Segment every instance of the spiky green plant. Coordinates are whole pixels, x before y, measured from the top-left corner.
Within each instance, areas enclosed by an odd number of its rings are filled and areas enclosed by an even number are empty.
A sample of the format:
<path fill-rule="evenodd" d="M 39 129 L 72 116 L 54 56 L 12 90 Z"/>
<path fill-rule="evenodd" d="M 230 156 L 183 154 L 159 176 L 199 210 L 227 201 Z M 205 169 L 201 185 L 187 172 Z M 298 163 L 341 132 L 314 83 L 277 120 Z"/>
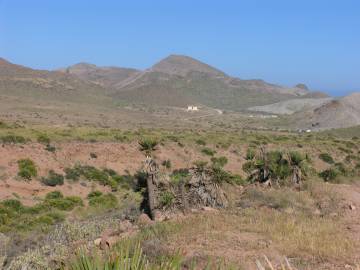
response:
<path fill-rule="evenodd" d="M 123 245 L 104 258 L 97 255 L 93 256 L 87 255 L 85 252 L 81 251 L 78 257 L 74 261 L 70 263 L 69 270 L 142 270 L 149 269 L 149 264 L 139 244 L 133 249 L 128 246 L 123 247 Z"/>
<path fill-rule="evenodd" d="M 139 140 L 140 149 L 141 151 L 146 153 L 146 155 L 149 155 L 156 150 L 156 146 L 158 145 L 158 141 L 154 139 L 150 138 L 145 138 L 140 141 Z"/>

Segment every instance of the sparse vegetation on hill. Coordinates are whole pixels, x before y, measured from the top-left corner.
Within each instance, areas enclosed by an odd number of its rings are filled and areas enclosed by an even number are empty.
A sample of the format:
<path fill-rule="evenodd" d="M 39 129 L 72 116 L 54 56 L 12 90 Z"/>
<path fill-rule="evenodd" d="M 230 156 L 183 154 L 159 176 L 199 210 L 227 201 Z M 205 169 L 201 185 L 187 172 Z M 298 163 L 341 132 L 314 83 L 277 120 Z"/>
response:
<path fill-rule="evenodd" d="M 11 128 L 14 134 L 28 138 L 28 143 L 23 145 L 10 144 L 3 147 L 7 157 L 1 159 L 10 166 L 0 167 L 1 175 L 5 172 L 1 188 L 14 185 L 12 177 L 16 176 L 16 158 L 23 157 L 24 151 L 32 150 L 28 155 L 37 170 L 36 182 L 30 182 L 42 192 L 29 195 L 23 192 L 5 193 L 7 199 L 0 202 L 0 231 L 6 234 L 26 234 L 30 239 L 19 240 L 19 243 L 32 243 L 34 233 L 40 244 L 46 238 L 46 250 L 32 244 L 27 253 L 11 245 L 12 258 L 8 260 L 14 265 L 20 265 L 35 261 L 51 268 L 67 265 L 71 269 L 83 269 L 82 263 L 110 265 L 122 257 L 117 247 L 129 246 L 129 259 L 138 246 L 143 253 L 146 263 L 156 269 L 176 257 L 179 267 L 187 267 L 192 260 L 201 267 L 210 262 L 214 265 L 224 259 L 224 270 L 233 265 L 246 269 L 265 253 L 277 265 L 277 256 L 288 256 L 295 268 L 301 269 L 302 265 L 333 265 L 333 260 L 346 263 L 353 261 L 357 250 L 351 239 L 352 232 L 346 229 L 347 211 L 354 211 L 352 204 L 341 197 L 343 190 L 357 192 L 356 176 L 360 172 L 358 146 L 351 140 L 319 134 L 299 134 L 257 131 L 218 132 L 198 129 L 180 132 L 153 129 L 132 131 L 94 128 L 54 129 L 32 131 L 23 127 Z M 149 176 L 143 166 L 144 154 L 150 153 L 158 166 L 153 180 L 155 197 L 157 202 L 154 216 L 156 222 L 143 218 L 147 210 Z M 46 134 L 51 142 L 57 146 L 55 155 L 50 153 L 37 143 L 39 134 Z M 79 242 L 90 247 L 79 254 L 74 247 Z M 100 240 L 109 242 L 103 251 L 95 251 Z M 325 153 L 333 158 L 333 163 L 322 162 Z M 31 189 L 30 183 L 16 181 L 16 184 Z M 126 140 L 118 142 L 114 136 L 126 136 Z M 224 253 L 215 247 L 219 246 L 232 251 Z M 195 258 L 188 255 L 194 252 L 202 255 Z M 263 185 L 271 180 L 272 188 Z M 352 186 L 335 185 L 346 182 Z M 160 263 L 158 255 L 166 257 Z M 176 249 L 185 256 L 177 256 Z M 15 153 L 14 157 L 9 158 L 9 153 Z M 40 161 L 46 159 L 46 166 Z M 143 138 L 157 138 L 149 140 Z"/>

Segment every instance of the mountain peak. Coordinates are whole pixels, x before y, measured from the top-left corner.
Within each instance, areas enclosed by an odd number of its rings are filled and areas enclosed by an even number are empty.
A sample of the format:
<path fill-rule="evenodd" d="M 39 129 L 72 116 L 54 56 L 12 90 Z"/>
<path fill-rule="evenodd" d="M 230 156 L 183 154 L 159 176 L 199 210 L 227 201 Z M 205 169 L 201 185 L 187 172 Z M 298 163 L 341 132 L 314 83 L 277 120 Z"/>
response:
<path fill-rule="evenodd" d="M 177 75 L 184 76 L 191 72 L 197 72 L 209 74 L 215 76 L 227 76 L 223 72 L 213 67 L 195 59 L 188 56 L 172 54 L 162 60 L 153 66 L 151 70 L 165 73 Z"/>
<path fill-rule="evenodd" d="M 300 89 L 307 90 L 308 92 L 309 89 L 306 84 L 302 83 L 300 83 L 295 86 L 295 87 Z"/>

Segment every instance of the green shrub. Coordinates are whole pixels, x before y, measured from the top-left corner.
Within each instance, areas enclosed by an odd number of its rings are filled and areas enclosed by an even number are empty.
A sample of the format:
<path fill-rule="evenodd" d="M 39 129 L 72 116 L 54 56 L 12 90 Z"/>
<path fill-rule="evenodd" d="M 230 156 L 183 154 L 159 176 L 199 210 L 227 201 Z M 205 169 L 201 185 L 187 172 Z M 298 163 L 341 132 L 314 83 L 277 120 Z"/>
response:
<path fill-rule="evenodd" d="M 196 144 L 203 146 L 207 145 L 206 144 L 206 142 L 205 141 L 201 139 L 197 139 L 195 142 L 196 142 Z"/>
<path fill-rule="evenodd" d="M 36 177 L 37 175 L 37 170 L 35 165 L 33 161 L 29 159 L 22 159 L 18 161 L 18 166 L 19 170 L 18 175 L 19 176 L 27 180 L 31 180 L 32 177 Z"/>
<path fill-rule="evenodd" d="M 301 164 L 305 159 L 305 157 L 301 153 L 294 151 L 290 152 L 289 155 L 291 164 L 295 165 L 300 166 Z"/>
<path fill-rule="evenodd" d="M 90 199 L 95 197 L 99 197 L 103 195 L 104 194 L 100 191 L 94 191 L 90 192 L 87 196 L 88 199 Z"/>
<path fill-rule="evenodd" d="M 64 183 L 64 176 L 60 174 L 56 173 L 52 170 L 50 170 L 48 175 L 47 177 L 43 177 L 41 181 L 44 184 L 48 186 L 52 186 L 63 185 Z"/>
<path fill-rule="evenodd" d="M 70 196 L 68 197 L 53 199 L 46 199 L 45 202 L 44 202 L 47 207 L 65 211 L 69 211 L 73 210 L 76 206 L 82 206 L 83 204 L 82 200 L 80 197 L 74 196 Z"/>
<path fill-rule="evenodd" d="M 54 219 L 49 215 L 47 214 L 36 218 L 33 222 L 33 223 L 40 224 L 49 225 L 53 225 L 55 223 Z"/>
<path fill-rule="evenodd" d="M 150 154 L 154 151 L 156 150 L 156 146 L 158 145 L 158 141 L 152 138 L 145 138 L 140 141 L 139 140 L 140 150 L 142 151 L 146 153 L 146 154 Z"/>
<path fill-rule="evenodd" d="M 360 161 L 360 157 L 357 156 L 352 154 L 350 154 L 345 157 L 345 161 L 349 163 L 353 161 L 353 160 L 356 161 Z"/>
<path fill-rule="evenodd" d="M 174 170 L 170 176 L 170 179 L 173 184 L 179 184 L 181 182 L 186 180 L 189 175 L 189 170 L 187 169 L 177 169 L 179 170 Z"/>
<path fill-rule="evenodd" d="M 287 155 L 280 151 L 270 151 L 265 153 L 258 158 L 253 160 L 250 160 L 243 164 L 242 169 L 249 175 L 248 180 L 251 181 L 255 181 L 264 182 L 269 180 L 271 181 L 275 181 L 280 184 L 288 184 L 288 181 L 290 178 L 297 183 L 301 181 L 304 176 L 307 176 L 311 168 L 309 166 L 306 157 L 302 154 L 295 151 L 289 152 Z"/>
<path fill-rule="evenodd" d="M 349 149 L 342 147 L 338 147 L 339 150 L 345 153 L 349 154 L 353 153 L 353 151 Z"/>
<path fill-rule="evenodd" d="M 162 167 L 163 166 L 168 169 L 170 169 L 172 167 L 171 162 L 169 159 L 168 160 L 164 160 L 162 163 Z"/>
<path fill-rule="evenodd" d="M 323 171 L 319 174 L 320 177 L 324 179 L 324 181 L 329 182 L 335 182 L 336 179 L 338 175 L 338 171 L 337 170 L 333 168 L 328 168 L 330 169 L 327 169 Z"/>
<path fill-rule="evenodd" d="M 231 183 L 236 184 L 234 185 L 239 185 L 243 186 L 248 184 L 249 182 L 241 177 L 240 175 L 232 175 L 230 179 L 231 179 Z"/>
<path fill-rule="evenodd" d="M 96 168 L 92 166 L 84 165 L 85 166 L 79 165 L 77 165 L 72 168 L 66 168 L 65 171 L 65 175 L 66 179 L 70 179 L 74 181 L 75 181 L 79 180 L 80 176 L 87 180 L 91 181 L 95 181 L 103 185 L 107 185 L 111 187 L 114 191 L 115 190 L 117 189 L 117 182 L 115 178 L 120 178 L 120 177 L 115 171 L 111 169 L 106 169 L 108 168 L 101 170 Z"/>
<path fill-rule="evenodd" d="M 113 177 L 112 175 L 112 180 L 117 184 L 115 185 L 119 186 L 124 189 L 129 189 L 133 188 L 136 189 L 136 185 L 134 177 L 130 175 L 114 175 Z"/>
<path fill-rule="evenodd" d="M 103 171 L 91 166 L 82 166 L 81 168 L 80 166 L 81 175 L 84 176 L 85 179 L 89 180 L 96 181 L 104 185 L 108 184 L 109 176 L 105 171 Z"/>
<path fill-rule="evenodd" d="M 256 153 L 255 149 L 251 148 L 248 148 L 246 154 L 245 159 L 248 160 L 253 160 L 255 157 Z"/>
<path fill-rule="evenodd" d="M 231 174 L 227 172 L 220 167 L 218 166 L 214 166 L 213 164 L 210 169 L 211 176 L 211 180 L 216 183 L 219 184 L 226 182 L 231 183 L 232 179 L 232 178 Z"/>
<path fill-rule="evenodd" d="M 350 172 L 349 171 L 343 163 L 339 162 L 337 163 L 335 163 L 333 167 L 338 171 L 338 173 L 342 175 L 343 176 L 348 176 Z"/>
<path fill-rule="evenodd" d="M 70 180 L 77 181 L 78 181 L 81 175 L 80 169 L 79 171 L 77 167 L 73 167 L 75 168 L 65 168 L 65 178 Z"/>
<path fill-rule="evenodd" d="M 24 137 L 15 135 L 5 135 L 6 136 L 2 136 L 0 139 L 3 144 L 22 144 L 26 143 L 26 139 Z"/>
<path fill-rule="evenodd" d="M 45 150 L 53 153 L 56 151 L 56 147 L 52 145 L 48 144 L 47 144 L 45 148 Z"/>
<path fill-rule="evenodd" d="M 127 136 L 125 135 L 115 135 L 114 138 L 116 141 L 121 142 L 125 142 L 129 140 Z"/>
<path fill-rule="evenodd" d="M 228 159 L 226 157 L 222 156 L 218 158 L 214 157 L 211 158 L 212 163 L 216 166 L 224 167 L 228 162 Z"/>
<path fill-rule="evenodd" d="M 38 136 L 37 139 L 38 142 L 44 144 L 49 145 L 50 143 L 50 139 L 46 134 L 42 134 Z"/>
<path fill-rule="evenodd" d="M 45 197 L 45 200 L 55 199 L 59 199 L 64 197 L 63 194 L 59 191 L 53 191 L 48 193 L 47 193 Z"/>
<path fill-rule="evenodd" d="M 160 196 L 159 200 L 160 204 L 164 207 L 168 207 L 171 206 L 175 198 L 173 194 L 172 193 L 168 191 L 165 191 L 160 194 Z"/>
<path fill-rule="evenodd" d="M 2 201 L 2 205 L 5 207 L 17 212 L 21 211 L 23 209 L 23 205 L 22 204 L 19 200 L 13 199 L 10 199 Z"/>
<path fill-rule="evenodd" d="M 199 161 L 195 161 L 194 164 L 195 167 L 198 172 L 202 172 L 204 171 L 206 167 L 208 162 L 207 161 L 197 160 Z"/>
<path fill-rule="evenodd" d="M 331 155 L 327 153 L 321 153 L 319 156 L 320 159 L 327 163 L 332 164 L 334 163 L 334 161 Z"/>
<path fill-rule="evenodd" d="M 118 202 L 117 198 L 112 194 L 110 193 L 99 196 L 97 196 L 89 198 L 89 205 L 95 207 L 100 207 L 105 209 L 114 208 L 117 206 Z"/>
<path fill-rule="evenodd" d="M 251 174 L 256 168 L 255 162 L 251 161 L 246 161 L 248 162 L 245 162 L 242 166 L 243 171 L 247 173 L 247 174 Z"/>
<path fill-rule="evenodd" d="M 211 149 L 212 148 L 205 147 L 207 148 L 204 148 L 200 151 L 204 154 L 210 156 L 214 156 L 216 153 L 216 151 Z"/>

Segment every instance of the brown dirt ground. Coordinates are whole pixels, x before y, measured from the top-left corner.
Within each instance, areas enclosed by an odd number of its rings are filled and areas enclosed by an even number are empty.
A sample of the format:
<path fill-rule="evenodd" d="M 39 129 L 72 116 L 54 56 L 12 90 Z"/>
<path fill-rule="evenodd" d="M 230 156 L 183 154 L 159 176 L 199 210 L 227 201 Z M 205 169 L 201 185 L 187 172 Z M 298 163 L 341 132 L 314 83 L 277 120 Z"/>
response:
<path fill-rule="evenodd" d="M 181 255 L 188 258 L 194 258 L 203 259 L 205 266 L 209 257 L 214 258 L 220 258 L 235 265 L 242 265 L 241 269 L 254 270 L 258 270 L 255 263 L 258 258 L 265 266 L 264 255 L 268 257 L 276 269 L 281 269 L 281 263 L 284 263 L 284 258 L 276 244 L 261 234 L 241 230 L 229 220 L 225 221 L 228 217 L 223 212 L 219 215 L 224 217 L 224 220 L 214 217 L 212 212 L 201 214 L 197 217 L 196 224 L 202 224 L 188 228 L 186 232 L 181 232 L 170 239 L 168 248 L 174 252 L 181 250 Z M 324 261 L 308 258 L 301 269 L 311 270 L 314 269 L 324 270 L 331 269 L 337 270 L 344 269 L 359 269 L 360 261 L 360 184 L 346 185 L 332 185 L 334 189 L 342 199 L 341 202 L 341 226 L 356 244 L 354 254 L 351 260 L 348 259 L 340 261 Z M 205 225 L 207 219 L 203 216 L 206 215 L 213 220 L 209 225 Z M 187 219 L 194 219 L 193 214 L 184 218 Z M 353 205 L 355 209 L 351 210 L 349 205 Z M 291 262 L 293 258 L 288 258 Z M 241 192 L 240 190 L 235 192 Z"/>

